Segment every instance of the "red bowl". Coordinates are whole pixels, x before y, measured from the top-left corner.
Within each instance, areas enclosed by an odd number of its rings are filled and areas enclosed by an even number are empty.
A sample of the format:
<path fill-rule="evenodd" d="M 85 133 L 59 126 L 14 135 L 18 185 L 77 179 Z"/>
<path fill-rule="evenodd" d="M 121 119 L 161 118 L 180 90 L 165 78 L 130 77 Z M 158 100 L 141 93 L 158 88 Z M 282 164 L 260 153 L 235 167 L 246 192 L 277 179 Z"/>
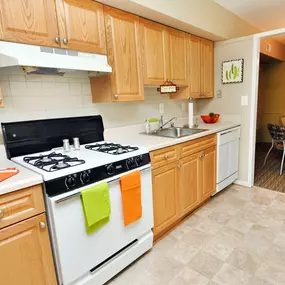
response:
<path fill-rule="evenodd" d="M 219 114 L 215 114 L 215 115 L 211 117 L 208 115 L 201 115 L 202 120 L 206 123 L 216 123 L 219 118 L 220 115 Z"/>

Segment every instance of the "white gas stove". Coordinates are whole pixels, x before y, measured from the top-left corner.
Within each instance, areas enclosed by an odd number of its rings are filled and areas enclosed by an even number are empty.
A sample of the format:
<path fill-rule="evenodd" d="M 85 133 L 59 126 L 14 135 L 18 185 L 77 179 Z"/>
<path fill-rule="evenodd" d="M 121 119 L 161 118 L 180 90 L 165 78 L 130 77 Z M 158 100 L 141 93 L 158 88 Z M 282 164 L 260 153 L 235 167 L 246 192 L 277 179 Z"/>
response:
<path fill-rule="evenodd" d="M 7 123 L 2 125 L 7 156 L 14 161 L 42 175 L 44 182 L 44 193 L 46 201 L 49 225 L 59 284 L 66 285 L 98 285 L 103 284 L 152 247 L 153 239 L 152 229 L 153 223 L 152 184 L 149 151 L 143 147 L 124 145 L 104 141 L 102 117 L 98 116 L 91 117 L 70 118 L 12 123 Z M 81 191 L 105 180 L 109 186 L 111 213 L 110 220 L 106 225 L 90 235 L 86 235 L 84 217 L 81 202 Z M 130 172 L 140 170 L 141 183 L 142 218 L 126 227 L 124 226 L 120 185 L 120 177 Z M 77 136 L 82 143 L 79 149 L 67 151 L 61 146 L 63 139 L 70 139 Z M 39 150 L 33 153 L 33 149 Z"/>

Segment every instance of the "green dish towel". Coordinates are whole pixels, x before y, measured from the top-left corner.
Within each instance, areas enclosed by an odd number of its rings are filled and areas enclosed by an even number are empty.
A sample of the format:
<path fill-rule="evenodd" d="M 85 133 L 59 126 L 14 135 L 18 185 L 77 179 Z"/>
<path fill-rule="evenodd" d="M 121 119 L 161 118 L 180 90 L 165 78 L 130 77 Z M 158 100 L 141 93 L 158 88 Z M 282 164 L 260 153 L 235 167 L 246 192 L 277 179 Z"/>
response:
<path fill-rule="evenodd" d="M 108 183 L 104 182 L 97 185 L 81 191 L 81 200 L 84 214 L 85 222 L 86 234 L 90 234 L 96 231 L 108 222 L 111 211 L 110 202 Z"/>

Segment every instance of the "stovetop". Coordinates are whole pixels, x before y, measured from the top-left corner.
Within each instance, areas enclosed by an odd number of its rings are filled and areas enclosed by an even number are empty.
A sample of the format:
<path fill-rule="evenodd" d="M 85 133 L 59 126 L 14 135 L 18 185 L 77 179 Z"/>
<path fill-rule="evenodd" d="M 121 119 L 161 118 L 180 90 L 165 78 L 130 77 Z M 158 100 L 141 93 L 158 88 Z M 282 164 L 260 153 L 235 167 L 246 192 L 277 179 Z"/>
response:
<path fill-rule="evenodd" d="M 23 159 L 23 161 L 28 163 L 40 169 L 48 172 L 57 171 L 67 168 L 79 165 L 85 163 L 85 161 L 76 157 L 71 157 L 65 154 L 53 152 L 52 153 L 43 155 L 44 154 L 25 156 Z"/>
<path fill-rule="evenodd" d="M 120 155 L 126 153 L 132 152 L 137 150 L 140 148 L 133 146 L 127 145 L 123 145 L 116 143 L 110 143 L 104 142 L 106 143 L 98 143 L 86 145 L 85 148 L 91 150 L 106 153 L 114 155 Z"/>
<path fill-rule="evenodd" d="M 144 147 L 140 147 L 125 145 L 121 145 L 110 142 L 103 141 L 84 145 L 81 145 L 80 150 L 72 150 L 68 152 L 64 152 L 63 148 L 56 148 L 49 151 L 27 155 L 13 157 L 12 160 L 42 175 L 44 181 L 47 181 L 74 174 L 75 173 L 88 170 L 100 166 L 107 166 L 118 161 L 126 160 L 127 161 L 144 154 L 148 154 L 148 149 Z M 120 154 L 118 152 L 119 148 L 124 151 Z"/>

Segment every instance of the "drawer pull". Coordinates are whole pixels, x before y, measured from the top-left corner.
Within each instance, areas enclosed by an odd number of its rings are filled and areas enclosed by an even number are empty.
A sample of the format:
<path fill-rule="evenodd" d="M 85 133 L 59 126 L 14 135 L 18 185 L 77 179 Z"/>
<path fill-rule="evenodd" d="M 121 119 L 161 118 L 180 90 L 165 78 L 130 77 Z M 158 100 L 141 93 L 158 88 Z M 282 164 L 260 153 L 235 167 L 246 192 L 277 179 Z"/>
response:
<path fill-rule="evenodd" d="M 41 229 L 47 228 L 46 227 L 46 223 L 44 222 L 40 222 L 39 224 Z"/>
<path fill-rule="evenodd" d="M 168 159 L 168 155 L 165 155 L 164 158 L 167 159 Z"/>
<path fill-rule="evenodd" d="M 204 154 L 202 154 L 198 157 L 201 158 L 202 158 L 206 155 Z"/>
<path fill-rule="evenodd" d="M 177 168 L 178 166 L 179 170 L 181 168 L 181 164 L 178 164 Z"/>
<path fill-rule="evenodd" d="M 4 217 L 4 209 L 0 209 L 0 219 Z"/>

